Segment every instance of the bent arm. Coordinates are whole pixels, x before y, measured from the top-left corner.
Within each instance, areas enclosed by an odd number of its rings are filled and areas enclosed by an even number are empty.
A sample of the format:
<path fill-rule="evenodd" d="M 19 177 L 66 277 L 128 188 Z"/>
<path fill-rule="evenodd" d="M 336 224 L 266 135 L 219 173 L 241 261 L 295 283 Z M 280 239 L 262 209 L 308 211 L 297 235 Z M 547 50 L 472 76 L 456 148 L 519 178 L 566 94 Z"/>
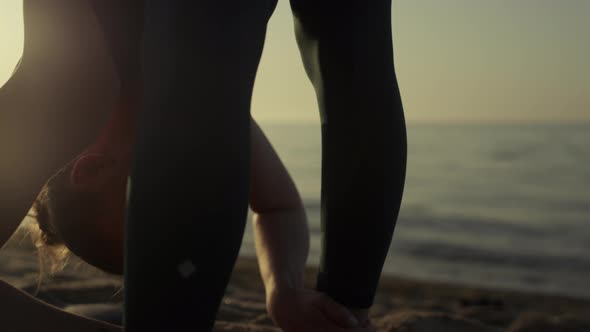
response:
<path fill-rule="evenodd" d="M 69 313 L 58 308 L 45 303 L 18 289 L 0 280 L 0 307 L 3 308 L 0 314 L 0 322 L 3 331 L 11 331 L 34 332 L 50 330 L 50 331 L 73 332 L 85 331 L 90 332 L 121 332 L 122 330 L 119 326 Z"/>
<path fill-rule="evenodd" d="M 30 116 L 26 116 L 23 112 L 8 111 L 3 107 L 0 93 L 0 248 L 5 244 L 25 217 L 46 180 L 87 145 L 89 140 L 71 139 L 62 124 L 46 122 L 38 125 L 34 117 L 41 118 L 41 112 L 32 112 Z M 75 122 L 70 126 L 76 126 Z"/>
<path fill-rule="evenodd" d="M 11 134 L 12 129 L 7 125 L 0 113 L 0 247 L 1 249 L 20 224 L 31 207 L 49 172 L 43 172 L 42 168 L 38 167 L 39 160 L 33 155 L 26 155 L 25 152 L 30 152 L 35 151 L 24 148 L 23 145 L 28 145 L 28 142 L 17 143 L 19 138 Z"/>
<path fill-rule="evenodd" d="M 92 13 L 84 1 L 70 3 L 62 1 L 52 2 L 27 0 L 23 2 L 23 14 L 25 33 L 22 61 L 8 82 L 0 87 L 0 247 L 2 247 L 22 221 L 47 178 L 94 140 L 106 121 L 118 93 L 118 81 L 100 33 L 93 21 Z"/>
<path fill-rule="evenodd" d="M 304 271 L 309 250 L 309 233 L 305 210 L 300 196 L 293 180 L 274 149 L 258 125 L 253 120 L 251 128 L 251 179 L 250 204 L 254 213 L 253 221 L 256 250 L 261 274 L 266 290 L 267 296 L 274 290 L 281 288 L 302 288 Z"/>
<path fill-rule="evenodd" d="M 104 97 L 99 103 L 97 96 L 106 96 L 110 88 L 106 85 L 83 88 L 94 92 L 71 89 L 60 82 L 50 82 L 51 78 L 30 78 L 19 69 L 9 82 L 0 88 L 0 249 L 23 220 L 46 180 L 60 168 L 93 142 L 111 111 L 111 101 Z M 71 96 L 68 100 L 38 95 L 38 85 L 46 87 L 53 85 L 55 90 Z M 82 83 L 72 77 L 68 84 Z"/>

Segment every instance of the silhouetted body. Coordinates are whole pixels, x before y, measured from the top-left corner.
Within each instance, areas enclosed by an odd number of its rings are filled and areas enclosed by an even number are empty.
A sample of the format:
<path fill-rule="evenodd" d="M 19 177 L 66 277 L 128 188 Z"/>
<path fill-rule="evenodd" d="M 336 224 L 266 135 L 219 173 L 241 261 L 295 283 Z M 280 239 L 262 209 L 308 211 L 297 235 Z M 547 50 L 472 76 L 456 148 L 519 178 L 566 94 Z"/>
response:
<path fill-rule="evenodd" d="M 268 21 L 276 5 L 276 0 L 215 0 L 125 1 L 93 1 L 100 20 L 113 29 L 106 33 L 112 48 L 125 51 L 114 61 L 127 78 L 122 79 L 122 94 L 134 95 L 140 70 L 134 58 L 141 48 L 125 41 L 142 30 L 131 27 L 120 35 L 121 28 L 143 23 L 143 111 L 138 120 L 126 229 L 125 302 L 124 324 L 127 331 L 211 330 L 241 244 L 248 209 L 250 105 L 254 80 L 262 51 Z M 322 124 L 322 223 L 323 245 L 317 288 L 350 308 L 367 308 L 372 305 L 383 264 L 389 248 L 401 202 L 406 172 L 406 132 L 401 100 L 394 69 L 391 27 L 391 0 L 345 0 L 333 1 L 291 0 L 298 43 L 307 72 L 317 94 Z M 111 14 L 112 7 L 119 7 L 119 15 Z M 143 5 L 146 16 L 137 15 Z"/>

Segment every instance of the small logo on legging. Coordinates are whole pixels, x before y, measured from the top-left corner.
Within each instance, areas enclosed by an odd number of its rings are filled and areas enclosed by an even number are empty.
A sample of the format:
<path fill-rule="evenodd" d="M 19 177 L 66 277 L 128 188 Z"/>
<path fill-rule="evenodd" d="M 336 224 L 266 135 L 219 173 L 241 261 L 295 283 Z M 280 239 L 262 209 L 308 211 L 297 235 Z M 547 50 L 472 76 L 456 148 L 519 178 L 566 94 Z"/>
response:
<path fill-rule="evenodd" d="M 185 261 L 178 265 L 178 271 L 183 278 L 188 278 L 195 273 L 196 269 L 195 265 L 189 260 L 185 260 Z"/>

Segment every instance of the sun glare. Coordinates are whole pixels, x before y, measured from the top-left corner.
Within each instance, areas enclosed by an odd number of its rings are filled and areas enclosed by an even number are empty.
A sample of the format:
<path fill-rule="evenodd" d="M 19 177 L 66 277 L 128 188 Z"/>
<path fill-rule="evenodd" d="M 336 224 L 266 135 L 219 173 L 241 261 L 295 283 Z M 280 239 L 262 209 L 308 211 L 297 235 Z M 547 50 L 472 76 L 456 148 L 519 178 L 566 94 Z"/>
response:
<path fill-rule="evenodd" d="M 0 87 L 6 82 L 12 74 L 17 63 L 22 54 L 23 48 L 23 28 L 22 5 L 22 0 L 2 0 L 0 7 Z"/>

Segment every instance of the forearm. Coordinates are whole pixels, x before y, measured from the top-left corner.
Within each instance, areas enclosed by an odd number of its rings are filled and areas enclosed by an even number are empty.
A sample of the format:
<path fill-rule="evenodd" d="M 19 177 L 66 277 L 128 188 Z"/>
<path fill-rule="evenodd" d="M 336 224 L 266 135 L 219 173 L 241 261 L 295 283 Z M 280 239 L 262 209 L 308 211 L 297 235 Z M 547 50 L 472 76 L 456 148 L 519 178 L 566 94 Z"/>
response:
<path fill-rule="evenodd" d="M 67 114 L 54 111 L 57 105 L 22 101 L 14 96 L 27 90 L 23 87 L 11 85 L 0 88 L 0 156 L 0 213 L 0 248 L 4 245 L 25 217 L 46 180 L 87 145 L 90 139 L 78 140 L 82 135 L 67 133 L 91 133 L 90 126 L 83 126 L 79 123 L 72 122 L 71 126 L 65 124 L 64 118 L 73 118 Z"/>
<path fill-rule="evenodd" d="M 261 274 L 268 295 L 271 291 L 282 288 L 302 288 L 305 267 L 309 250 L 309 232 L 305 210 L 302 205 L 300 208 L 254 213 L 253 220 L 256 250 Z"/>
<path fill-rule="evenodd" d="M 2 326 L 2 330 L 12 331 L 31 332 L 45 331 L 47 330 L 65 332 L 77 332 L 81 331 L 90 332 L 122 332 L 121 327 L 104 322 L 80 316 L 66 312 L 58 308 L 45 303 L 18 289 L 0 280 L 0 305 L 3 309 L 0 313 L 0 323 Z"/>
<path fill-rule="evenodd" d="M 4 124 L 0 123 L 0 169 L 0 249 L 6 242 L 10 238 L 26 216 L 46 180 L 52 173 L 53 169 L 46 165 L 44 158 L 38 156 L 42 153 L 36 151 L 35 146 L 44 151 L 43 146 L 32 139 L 24 136 L 12 135 Z"/>
<path fill-rule="evenodd" d="M 46 174 L 42 173 L 38 166 L 39 162 L 34 153 L 30 151 L 23 151 L 25 149 L 15 148 L 18 142 L 10 132 L 11 130 L 1 122 L 4 118 L 0 117 L 0 158 L 0 248 L 2 248 L 7 241 L 9 239 L 25 217 L 42 186 Z M 28 152 L 28 156 L 24 153 Z"/>

